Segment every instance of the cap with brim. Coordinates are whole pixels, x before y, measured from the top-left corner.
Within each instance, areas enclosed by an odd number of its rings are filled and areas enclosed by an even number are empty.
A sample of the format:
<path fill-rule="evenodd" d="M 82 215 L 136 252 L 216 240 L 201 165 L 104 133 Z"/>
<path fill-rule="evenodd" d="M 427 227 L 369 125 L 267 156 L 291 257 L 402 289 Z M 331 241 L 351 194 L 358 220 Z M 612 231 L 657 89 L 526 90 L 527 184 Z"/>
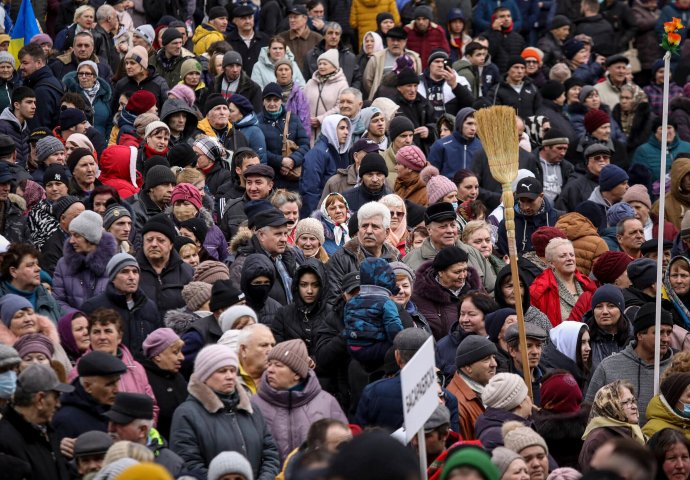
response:
<path fill-rule="evenodd" d="M 31 133 L 29 137 L 29 142 L 38 142 L 38 140 L 47 136 L 51 136 L 52 135 L 50 130 L 44 127 L 37 127 L 31 131 Z"/>
<path fill-rule="evenodd" d="M 407 39 L 407 34 L 405 30 L 401 27 L 395 27 L 391 28 L 386 34 L 386 38 L 405 39 Z"/>
<path fill-rule="evenodd" d="M 599 143 L 594 143 L 585 149 L 584 154 L 586 159 L 590 157 L 598 154 L 603 155 L 607 155 L 611 156 L 611 151 L 606 145 Z"/>
<path fill-rule="evenodd" d="M 232 11 L 232 17 L 235 18 L 251 16 L 253 16 L 254 12 L 252 8 L 250 6 L 242 4 L 243 5 L 235 5 L 235 6 Z"/>
<path fill-rule="evenodd" d="M 274 208 L 273 210 L 268 210 L 258 213 L 255 217 L 253 221 L 254 228 L 258 230 L 264 227 L 278 227 L 286 225 L 289 221 L 283 213 Z"/>
<path fill-rule="evenodd" d="M 74 444 L 74 449 L 73 453 L 75 458 L 94 455 L 104 455 L 113 444 L 113 440 L 111 436 L 105 432 L 101 431 L 93 430 L 81 434 L 77 438 Z"/>
<path fill-rule="evenodd" d="M 252 165 L 246 169 L 243 175 L 246 179 L 250 176 L 261 176 L 273 179 L 275 175 L 273 168 L 267 165 L 259 164 L 255 164 L 257 165 Z"/>
<path fill-rule="evenodd" d="M 624 55 L 620 54 L 616 54 L 611 56 L 607 58 L 605 63 L 606 67 L 609 67 L 615 64 L 620 63 L 625 63 L 626 65 L 630 63 L 630 60 Z"/>
<path fill-rule="evenodd" d="M 107 376 L 126 373 L 127 367 L 119 358 L 107 353 L 99 351 L 93 351 L 81 357 L 77 366 L 77 372 L 80 377 L 97 376 Z"/>
<path fill-rule="evenodd" d="M 444 425 L 450 425 L 450 417 L 451 415 L 449 409 L 444 405 L 439 404 L 424 425 L 424 430 L 426 434 Z"/>
<path fill-rule="evenodd" d="M 360 287 L 360 274 L 357 270 L 356 272 L 351 272 L 347 274 L 343 277 L 342 284 L 342 293 L 351 293 L 355 289 Z"/>
<path fill-rule="evenodd" d="M 449 220 L 455 220 L 456 216 L 455 210 L 453 208 L 452 204 L 445 202 L 440 202 L 432 205 L 427 208 L 424 217 L 424 221 L 426 225 L 427 225 L 433 222 L 439 222 Z"/>
<path fill-rule="evenodd" d="M 21 372 L 17 379 L 17 387 L 26 393 L 35 393 L 45 391 L 54 391 L 62 393 L 70 393 L 74 391 L 74 386 L 61 383 L 53 369 L 45 365 L 34 364 L 29 366 Z"/>
<path fill-rule="evenodd" d="M 154 407 L 154 403 L 152 398 L 145 394 L 121 392 L 116 395 L 115 402 L 112 406 L 109 411 L 104 414 L 112 421 L 116 423 L 126 425 L 137 419 L 144 419 L 149 420 L 153 419 Z"/>
<path fill-rule="evenodd" d="M 526 338 L 537 340 L 541 342 L 545 342 L 547 340 L 548 336 L 547 332 L 540 327 L 531 323 L 525 322 L 525 334 Z M 504 337 L 506 342 L 510 342 L 515 341 L 518 337 L 518 324 L 511 324 L 506 330 Z"/>
<path fill-rule="evenodd" d="M 379 151 L 379 145 L 372 140 L 368 139 L 358 139 L 351 148 L 351 153 L 357 153 L 363 151 L 370 153 L 375 153 Z"/>
<path fill-rule="evenodd" d="M 515 198 L 519 199 L 521 198 L 525 198 L 533 200 L 543 193 L 543 187 L 540 181 L 533 177 L 526 177 L 520 181 L 516 187 L 515 192 Z"/>
<path fill-rule="evenodd" d="M 287 14 L 292 14 L 308 16 L 308 12 L 306 7 L 303 5 L 297 4 L 288 9 Z"/>

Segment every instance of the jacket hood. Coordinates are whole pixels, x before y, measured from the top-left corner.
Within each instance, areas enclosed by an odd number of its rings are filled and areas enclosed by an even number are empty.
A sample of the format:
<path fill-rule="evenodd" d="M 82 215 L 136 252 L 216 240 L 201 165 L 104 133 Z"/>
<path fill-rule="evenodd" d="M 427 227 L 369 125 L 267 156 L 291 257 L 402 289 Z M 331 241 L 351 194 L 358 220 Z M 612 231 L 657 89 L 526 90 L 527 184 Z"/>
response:
<path fill-rule="evenodd" d="M 324 265 L 319 261 L 314 258 L 307 258 L 302 264 L 297 267 L 291 287 L 294 299 L 301 302 L 301 298 L 299 295 L 299 279 L 306 273 L 311 273 L 317 276 L 320 285 L 319 292 L 315 305 L 321 305 L 324 298 L 328 298 L 328 283 Z"/>
<path fill-rule="evenodd" d="M 165 326 L 174 330 L 179 335 L 183 335 L 193 323 L 200 319 L 195 313 L 191 312 L 185 307 L 178 309 L 168 310 L 164 317 L 164 322 Z"/>
<path fill-rule="evenodd" d="M 6 107 L 0 114 L 0 120 L 4 120 L 15 124 L 18 126 L 21 131 L 21 125 L 19 121 L 12 111 L 11 112 L 10 107 Z M 24 129 L 28 128 L 27 124 L 25 121 Z"/>
<path fill-rule="evenodd" d="M 471 107 L 465 107 L 460 110 L 456 116 L 455 121 L 455 127 L 457 132 L 462 132 L 462 125 L 469 115 L 473 114 L 477 111 Z"/>
<path fill-rule="evenodd" d="M 261 48 L 258 58 L 258 62 L 264 65 L 272 71 L 274 70 L 274 63 L 270 59 L 268 51 L 269 47 L 267 46 Z M 285 59 L 286 59 L 294 63 L 294 55 L 292 51 L 287 47 L 285 54 Z"/>
<path fill-rule="evenodd" d="M 252 112 L 247 115 L 243 117 L 240 121 L 235 124 L 238 129 L 240 129 L 246 127 L 254 126 L 258 126 L 258 119 L 254 112 Z"/>
<path fill-rule="evenodd" d="M 587 236 L 598 236 L 598 232 L 589 219 L 577 212 L 572 212 L 561 216 L 555 224 L 555 228 L 562 230 L 571 241 Z"/>
<path fill-rule="evenodd" d="M 352 142 L 352 124 L 350 118 L 337 114 L 333 114 L 325 117 L 321 127 L 321 133 L 331 146 L 333 146 L 340 154 L 344 154 L 350 149 Z M 341 146 L 339 143 L 337 135 L 337 126 L 342 120 L 346 120 L 349 129 L 349 133 L 345 143 Z"/>
<path fill-rule="evenodd" d="M 248 290 L 247 288 L 252 280 L 260 276 L 267 276 L 271 281 L 271 287 L 275 281 L 275 268 L 269 258 L 265 255 L 257 253 L 254 253 L 247 256 L 242 271 L 240 281 L 240 288 L 244 293 Z"/>
<path fill-rule="evenodd" d="M 131 182 L 133 186 L 137 187 L 137 174 L 136 165 L 138 150 L 133 147 L 129 147 L 120 145 L 114 145 L 105 149 L 102 154 L 99 163 L 101 171 L 99 179 L 102 181 L 111 178 L 117 178 Z"/>
<path fill-rule="evenodd" d="M 182 100 L 172 98 L 165 101 L 162 107 L 160 116 L 161 120 L 166 123 L 171 115 L 182 112 L 187 114 L 188 119 L 186 127 L 187 127 L 192 119 L 195 127 L 198 119 L 194 110 Z"/>
<path fill-rule="evenodd" d="M 554 346 L 562 353 L 575 362 L 577 361 L 577 349 L 578 339 L 582 328 L 587 328 L 584 323 L 573 321 L 565 321 L 552 329 L 549 333 L 550 338 Z"/>
<path fill-rule="evenodd" d="M 260 387 L 257 392 L 258 396 L 268 403 L 281 408 L 291 408 L 304 406 L 316 398 L 322 391 L 321 387 L 314 371 L 310 368 L 303 390 L 276 390 L 267 382 L 267 371 L 263 374 Z"/>
<path fill-rule="evenodd" d="M 399 290 L 396 285 L 396 281 L 395 274 L 385 259 L 381 258 L 367 258 L 360 265 L 361 286 L 369 285 L 381 287 L 386 289 L 395 295 Z"/>
<path fill-rule="evenodd" d="M 690 194 L 690 192 L 683 192 L 681 186 L 681 182 L 686 174 L 690 173 L 690 159 L 686 158 L 678 158 L 672 162 L 671 169 L 671 188 L 670 193 L 675 197 L 682 197 L 678 200 L 684 201 L 683 196 Z"/>
<path fill-rule="evenodd" d="M 510 264 L 506 265 L 498 272 L 494 289 L 494 297 L 497 303 L 502 307 L 506 307 L 513 308 L 513 306 L 507 304 L 501 286 L 504 281 L 507 277 L 512 275 Z M 520 262 L 524 264 L 524 260 L 518 259 L 519 276 L 525 288 L 522 289 L 522 300 L 523 312 L 527 312 L 531 304 L 531 301 L 529 291 L 529 282 L 526 281 L 526 277 L 522 272 Z"/>
<path fill-rule="evenodd" d="M 676 428 L 687 432 L 690 428 L 690 419 L 678 415 L 665 398 L 662 393 L 651 398 L 646 410 L 646 416 L 648 423 L 654 420 L 663 422 L 672 425 Z"/>

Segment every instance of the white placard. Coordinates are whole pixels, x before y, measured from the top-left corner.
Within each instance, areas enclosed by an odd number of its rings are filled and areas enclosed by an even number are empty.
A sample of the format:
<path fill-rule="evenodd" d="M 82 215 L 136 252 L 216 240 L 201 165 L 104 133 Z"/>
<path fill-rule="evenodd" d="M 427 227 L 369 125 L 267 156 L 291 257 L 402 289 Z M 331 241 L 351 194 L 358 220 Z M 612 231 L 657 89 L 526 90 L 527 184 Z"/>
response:
<path fill-rule="evenodd" d="M 401 381 L 406 443 L 410 442 L 411 438 L 415 436 L 439 405 L 438 392 L 435 369 L 435 358 L 433 337 L 429 337 L 408 363 L 401 370 Z"/>

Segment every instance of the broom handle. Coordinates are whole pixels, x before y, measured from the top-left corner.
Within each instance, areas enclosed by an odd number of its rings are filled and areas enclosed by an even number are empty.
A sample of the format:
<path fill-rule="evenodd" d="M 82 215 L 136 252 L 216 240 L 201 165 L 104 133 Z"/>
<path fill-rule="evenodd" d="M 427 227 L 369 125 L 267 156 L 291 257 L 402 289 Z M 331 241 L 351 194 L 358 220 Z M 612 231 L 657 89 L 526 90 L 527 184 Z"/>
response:
<path fill-rule="evenodd" d="M 529 367 L 522 298 L 520 287 L 520 280 L 517 259 L 518 259 L 515 235 L 514 210 L 514 201 L 511 183 L 502 183 L 503 190 L 502 197 L 504 208 L 505 225 L 507 234 L 512 279 L 515 301 L 515 309 L 517 314 L 518 324 L 519 343 L 522 362 L 523 378 L 527 386 L 530 398 L 533 399 L 531 372 Z"/>

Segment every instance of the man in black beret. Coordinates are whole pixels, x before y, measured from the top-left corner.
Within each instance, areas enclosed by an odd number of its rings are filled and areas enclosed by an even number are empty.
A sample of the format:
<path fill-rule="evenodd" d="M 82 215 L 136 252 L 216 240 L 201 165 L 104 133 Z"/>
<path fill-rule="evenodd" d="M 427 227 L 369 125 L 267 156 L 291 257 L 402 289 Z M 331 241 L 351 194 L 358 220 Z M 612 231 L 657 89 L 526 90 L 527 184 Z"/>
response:
<path fill-rule="evenodd" d="M 54 417 L 53 424 L 59 440 L 69 439 L 61 445 L 61 450 L 69 452 L 71 457 L 74 442 L 77 437 L 83 433 L 94 430 L 107 432 L 107 419 L 104 415 L 114 403 L 116 394 L 118 393 L 120 377 L 127 371 L 126 365 L 118 358 L 112 354 L 100 351 L 92 351 L 81 357 L 77 367 L 78 377 L 72 381 L 73 391 L 62 396 L 61 401 L 62 405 Z M 64 445 L 68 444 L 67 450 Z"/>
<path fill-rule="evenodd" d="M 358 211 L 360 207 L 366 203 L 379 200 L 384 196 L 388 194 L 393 193 L 389 187 L 386 181 L 389 172 L 384 158 L 378 152 L 367 153 L 362 160 L 359 168 L 358 175 L 361 180 L 360 184 L 344 192 L 343 195 L 347 201 L 350 209 L 354 214 Z"/>

